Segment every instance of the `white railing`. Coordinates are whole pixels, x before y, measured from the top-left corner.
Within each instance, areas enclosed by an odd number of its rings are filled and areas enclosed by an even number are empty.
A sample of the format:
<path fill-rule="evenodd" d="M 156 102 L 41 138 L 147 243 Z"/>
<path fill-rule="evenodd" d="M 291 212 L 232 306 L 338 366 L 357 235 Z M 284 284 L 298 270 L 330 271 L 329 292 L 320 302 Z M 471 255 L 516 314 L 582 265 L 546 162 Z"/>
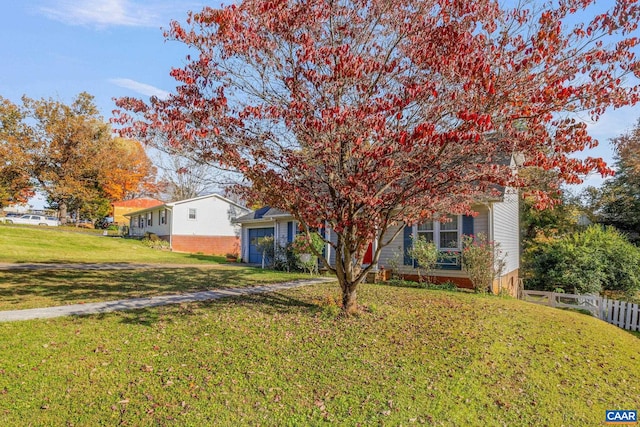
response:
<path fill-rule="evenodd" d="M 627 330 L 640 331 L 640 308 L 638 304 L 633 304 L 625 301 L 611 300 L 595 295 L 581 295 L 549 292 L 528 290 L 523 290 L 521 296 L 524 301 L 560 308 L 564 308 L 581 309 L 589 311 L 592 315 L 607 322 Z"/>

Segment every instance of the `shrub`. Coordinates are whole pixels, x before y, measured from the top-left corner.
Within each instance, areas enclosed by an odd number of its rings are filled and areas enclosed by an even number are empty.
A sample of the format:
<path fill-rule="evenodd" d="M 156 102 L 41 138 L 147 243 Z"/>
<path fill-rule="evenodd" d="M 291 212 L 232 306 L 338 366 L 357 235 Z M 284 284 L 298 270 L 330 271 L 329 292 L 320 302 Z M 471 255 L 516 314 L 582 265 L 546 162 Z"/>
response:
<path fill-rule="evenodd" d="M 293 249 L 292 243 L 290 243 L 284 246 L 280 244 L 275 244 L 275 250 L 273 266 L 274 269 L 280 271 L 285 271 L 289 272 L 294 271 L 299 271 L 301 268 L 298 261 L 297 257 Z"/>
<path fill-rule="evenodd" d="M 313 232 L 307 235 L 306 233 L 298 234 L 291 245 L 293 253 L 297 259 L 298 266 L 311 274 L 318 271 L 318 257 L 314 254 L 321 253 L 325 243 L 323 238 L 316 232 Z"/>
<path fill-rule="evenodd" d="M 599 293 L 603 291 L 620 291 L 631 296 L 640 289 L 640 249 L 632 245 L 616 228 L 594 225 L 581 232 L 575 233 L 561 238 L 544 241 L 537 241 L 525 252 L 524 265 L 529 274 L 527 288 L 551 291 L 559 287 L 569 293 Z"/>
<path fill-rule="evenodd" d="M 400 272 L 400 268 L 402 256 L 401 256 L 400 247 L 399 250 L 393 252 L 393 257 L 389 258 L 387 262 L 391 270 L 391 279 L 402 279 L 402 276 Z"/>
<path fill-rule="evenodd" d="M 501 274 L 504 269 L 504 259 L 502 256 L 499 244 L 489 241 L 484 233 L 480 233 L 474 236 L 464 236 L 463 240 L 462 263 L 463 267 L 468 274 L 476 292 L 485 292 L 491 289 L 494 279 Z"/>
<path fill-rule="evenodd" d="M 144 245 L 148 247 L 153 249 L 168 250 L 170 247 L 169 242 L 161 239 L 156 235 L 150 232 L 149 235 L 144 237 L 141 241 Z"/>
<path fill-rule="evenodd" d="M 428 277 L 435 268 L 440 254 L 434 242 L 429 242 L 423 237 L 421 236 L 416 239 L 413 239 L 412 246 L 407 252 L 410 257 L 416 260 L 419 279 L 422 283 L 422 272 L 423 270 Z"/>

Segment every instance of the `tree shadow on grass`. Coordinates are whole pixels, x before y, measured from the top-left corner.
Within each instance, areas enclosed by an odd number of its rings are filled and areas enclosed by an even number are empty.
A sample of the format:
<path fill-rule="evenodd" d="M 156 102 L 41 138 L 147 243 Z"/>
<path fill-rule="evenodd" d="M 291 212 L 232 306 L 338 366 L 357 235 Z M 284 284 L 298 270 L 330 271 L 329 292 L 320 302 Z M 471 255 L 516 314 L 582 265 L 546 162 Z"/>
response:
<path fill-rule="evenodd" d="M 264 284 L 291 280 L 291 277 L 274 275 L 264 271 L 246 267 L 217 269 L 190 267 L 183 268 L 162 268 L 127 270 L 10 270 L 0 271 L 0 310 L 5 310 L 62 305 L 101 301 L 113 301 L 125 299 L 233 288 L 241 288 Z"/>
<path fill-rule="evenodd" d="M 312 315 L 322 310 L 318 305 L 278 292 L 270 292 L 262 294 L 256 294 L 228 297 L 207 301 L 171 304 L 161 306 L 120 311 L 114 314 L 120 318 L 120 323 L 131 325 L 136 325 L 149 327 L 161 321 L 165 321 L 172 318 L 178 318 L 203 316 L 206 311 L 231 310 L 240 306 L 245 306 L 269 315 L 278 314 L 295 314 Z M 114 312 L 88 315 L 97 319 L 103 319 L 107 316 L 113 316 Z"/>

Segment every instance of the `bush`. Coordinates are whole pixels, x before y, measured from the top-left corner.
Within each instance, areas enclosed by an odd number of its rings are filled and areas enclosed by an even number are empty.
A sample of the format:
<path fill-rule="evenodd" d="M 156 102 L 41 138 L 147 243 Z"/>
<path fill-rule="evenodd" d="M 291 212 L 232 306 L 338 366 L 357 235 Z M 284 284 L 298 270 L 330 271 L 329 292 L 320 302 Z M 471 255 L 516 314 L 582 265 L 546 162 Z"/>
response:
<path fill-rule="evenodd" d="M 501 274 L 504 269 L 504 259 L 501 255 L 501 251 L 498 244 L 493 242 L 489 241 L 484 233 L 480 233 L 475 236 L 464 236 L 463 241 L 462 264 L 464 269 L 468 274 L 471 281 L 476 292 L 485 292 L 490 290 L 495 278 Z"/>
<path fill-rule="evenodd" d="M 421 236 L 416 239 L 413 239 L 413 243 L 411 248 L 407 252 L 410 257 L 416 260 L 418 272 L 419 280 L 422 283 L 422 272 L 423 270 L 428 277 L 435 268 L 440 254 L 434 242 L 427 242 L 425 238 Z"/>
<path fill-rule="evenodd" d="M 633 245 L 616 228 L 593 225 L 582 232 L 574 233 L 558 239 L 536 240 L 530 249 L 525 252 L 523 263 L 529 275 L 526 286 L 531 289 L 551 291 L 559 287 L 568 293 L 599 293 L 603 291 L 620 291 L 631 296 L 640 289 L 640 249 Z"/>
<path fill-rule="evenodd" d="M 153 249 L 168 250 L 170 246 L 168 241 L 164 240 L 160 238 L 156 235 L 152 233 L 147 233 L 141 241 L 144 245 L 148 247 Z"/>
<path fill-rule="evenodd" d="M 294 271 L 299 271 L 300 269 L 297 257 L 293 249 L 292 243 L 290 243 L 285 246 L 279 245 L 281 244 L 276 244 L 274 258 L 273 266 L 274 270 L 291 272 Z"/>
<path fill-rule="evenodd" d="M 295 239 L 291 245 L 292 251 L 297 261 L 297 266 L 311 274 L 318 271 L 318 258 L 314 253 L 321 253 L 325 243 L 323 238 L 316 232 L 313 232 L 308 235 L 304 233 L 296 235 Z"/>

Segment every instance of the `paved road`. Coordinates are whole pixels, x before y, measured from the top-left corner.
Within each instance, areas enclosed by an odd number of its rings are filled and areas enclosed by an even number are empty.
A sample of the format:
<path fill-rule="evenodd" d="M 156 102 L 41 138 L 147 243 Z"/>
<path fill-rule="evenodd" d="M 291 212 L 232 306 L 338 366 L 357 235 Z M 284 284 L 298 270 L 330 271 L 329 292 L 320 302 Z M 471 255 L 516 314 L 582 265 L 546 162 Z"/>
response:
<path fill-rule="evenodd" d="M 16 321 L 57 317 L 75 315 L 84 315 L 129 310 L 173 304 L 213 300 L 231 296 L 238 296 L 263 293 L 335 281 L 333 278 L 320 277 L 305 280 L 301 280 L 246 288 L 234 288 L 173 295 L 169 295 L 146 298 L 139 298 L 105 302 L 81 304 L 43 308 L 8 311 L 0 311 L 0 322 Z"/>

